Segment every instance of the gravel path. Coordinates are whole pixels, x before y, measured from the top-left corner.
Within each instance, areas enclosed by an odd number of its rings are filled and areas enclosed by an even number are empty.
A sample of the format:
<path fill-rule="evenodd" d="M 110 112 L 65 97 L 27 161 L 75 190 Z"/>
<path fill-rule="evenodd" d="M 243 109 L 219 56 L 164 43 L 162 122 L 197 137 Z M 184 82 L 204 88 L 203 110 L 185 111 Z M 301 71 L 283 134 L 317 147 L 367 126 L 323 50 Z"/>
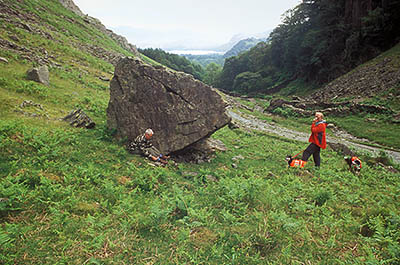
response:
<path fill-rule="evenodd" d="M 227 112 L 230 117 L 236 122 L 242 126 L 248 129 L 252 129 L 262 131 L 273 134 L 283 137 L 303 142 L 308 142 L 309 136 L 311 134 L 292 130 L 280 126 L 276 124 L 271 124 L 256 118 L 254 116 L 243 114 L 244 113 L 239 114 L 234 112 L 230 109 L 228 109 Z M 353 142 L 352 140 L 363 141 L 363 139 L 358 139 L 348 134 L 340 134 L 340 137 L 334 136 L 327 136 L 327 142 L 336 143 L 340 143 L 346 145 L 351 149 L 359 151 L 365 151 L 369 153 L 374 156 L 378 156 L 381 151 L 383 151 L 392 158 L 395 163 L 400 164 L 400 152 L 385 149 L 384 147 L 380 148 Z"/>

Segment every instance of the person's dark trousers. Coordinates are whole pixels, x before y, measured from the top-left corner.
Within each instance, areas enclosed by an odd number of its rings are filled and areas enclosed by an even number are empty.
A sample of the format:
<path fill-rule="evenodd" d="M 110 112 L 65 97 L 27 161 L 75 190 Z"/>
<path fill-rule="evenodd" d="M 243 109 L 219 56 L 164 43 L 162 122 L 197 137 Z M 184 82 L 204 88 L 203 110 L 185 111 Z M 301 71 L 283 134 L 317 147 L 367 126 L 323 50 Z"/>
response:
<path fill-rule="evenodd" d="M 302 158 L 303 161 L 308 161 L 309 158 L 312 154 L 313 156 L 314 162 L 316 167 L 320 167 L 320 147 L 313 143 L 311 143 L 306 149 L 303 153 Z"/>

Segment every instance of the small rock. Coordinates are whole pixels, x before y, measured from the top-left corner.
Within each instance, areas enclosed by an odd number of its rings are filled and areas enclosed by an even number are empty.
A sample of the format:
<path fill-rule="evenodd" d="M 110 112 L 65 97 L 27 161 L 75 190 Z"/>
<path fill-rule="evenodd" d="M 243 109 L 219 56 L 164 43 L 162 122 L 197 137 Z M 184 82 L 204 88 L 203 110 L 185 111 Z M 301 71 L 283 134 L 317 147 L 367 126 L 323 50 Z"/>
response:
<path fill-rule="evenodd" d="M 33 31 L 31 27 L 27 24 L 21 23 L 22 27 L 26 30 L 30 32 L 32 32 Z"/>
<path fill-rule="evenodd" d="M 217 182 L 218 181 L 214 176 L 210 175 L 206 175 L 206 179 L 209 181 L 213 182 Z"/>
<path fill-rule="evenodd" d="M 191 179 L 198 176 L 200 174 L 196 172 L 183 172 L 182 174 L 184 178 L 189 179 Z"/>
<path fill-rule="evenodd" d="M 377 120 L 374 118 L 366 118 L 365 121 L 368 122 L 375 123 Z"/>
<path fill-rule="evenodd" d="M 10 39 L 16 42 L 19 42 L 19 38 L 15 35 L 12 35 L 11 37 L 10 35 Z"/>
<path fill-rule="evenodd" d="M 87 129 L 91 129 L 95 127 L 95 122 L 93 122 L 91 118 L 84 113 L 81 109 L 78 109 L 73 111 L 61 120 L 68 121 L 69 121 L 71 126 L 78 127 L 76 128 L 84 127 Z"/>
<path fill-rule="evenodd" d="M 386 169 L 387 170 L 390 172 L 394 173 L 398 173 L 398 170 L 396 169 L 392 166 L 387 166 Z"/>
<path fill-rule="evenodd" d="M 10 63 L 9 62 L 6 58 L 0 57 L 0 62 L 6 63 Z"/>
<path fill-rule="evenodd" d="M 231 164 L 232 168 L 237 168 L 238 166 L 234 163 Z"/>
<path fill-rule="evenodd" d="M 110 78 L 105 77 L 102 76 L 98 78 L 103 81 L 108 82 L 110 81 Z"/>
<path fill-rule="evenodd" d="M 231 129 L 236 129 L 240 128 L 238 124 L 232 121 L 228 123 L 228 127 Z"/>
<path fill-rule="evenodd" d="M 327 128 L 332 129 L 336 129 L 336 126 L 334 124 L 330 123 L 328 123 L 327 126 Z"/>
<path fill-rule="evenodd" d="M 243 159 L 245 158 L 241 155 L 239 155 L 234 157 L 233 156 L 232 161 L 244 160 Z"/>
<path fill-rule="evenodd" d="M 43 106 L 42 105 L 38 103 L 34 103 L 33 101 L 29 100 L 25 100 L 20 104 L 20 108 L 24 108 L 26 107 L 33 106 L 38 108 L 42 110 L 43 110 Z"/>

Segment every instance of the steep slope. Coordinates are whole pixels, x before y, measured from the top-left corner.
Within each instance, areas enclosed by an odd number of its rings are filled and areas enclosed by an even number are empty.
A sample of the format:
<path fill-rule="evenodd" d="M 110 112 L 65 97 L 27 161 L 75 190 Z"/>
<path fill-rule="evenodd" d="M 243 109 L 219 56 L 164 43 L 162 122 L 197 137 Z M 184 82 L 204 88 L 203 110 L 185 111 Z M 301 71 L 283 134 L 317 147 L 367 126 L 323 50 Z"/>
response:
<path fill-rule="evenodd" d="M 0 70 L 0 112 L 7 116 L 16 116 L 15 109 L 25 99 L 39 103 L 46 107 L 49 118 L 57 118 L 76 107 L 84 107 L 96 118 L 105 115 L 99 110 L 106 106 L 109 96 L 107 92 L 109 84 L 105 81 L 110 79 L 114 68 L 112 64 L 124 56 L 134 56 L 138 54 L 133 46 L 123 47 L 113 38 L 113 33 L 105 34 L 106 29 L 99 23 L 90 22 L 91 18 L 81 17 L 65 8 L 57 1 L 53 0 L 37 1 L 33 0 L 19 1 L 6 0 L 0 2 L 0 57 L 4 58 Z M 26 71 L 30 68 L 38 65 L 48 65 L 50 73 L 50 85 L 46 86 L 26 80 Z M 68 101 L 64 98 L 68 96 Z"/>
<path fill-rule="evenodd" d="M 385 100 L 396 104 L 390 104 L 398 110 L 400 106 L 400 43 L 396 45 L 396 46 L 372 60 L 356 68 L 350 72 L 334 80 L 318 91 L 312 94 L 311 97 L 317 100 L 324 101 L 340 100 L 344 98 L 349 99 L 355 99 L 359 101 L 367 100 L 373 98 L 380 98 L 381 101 Z"/>

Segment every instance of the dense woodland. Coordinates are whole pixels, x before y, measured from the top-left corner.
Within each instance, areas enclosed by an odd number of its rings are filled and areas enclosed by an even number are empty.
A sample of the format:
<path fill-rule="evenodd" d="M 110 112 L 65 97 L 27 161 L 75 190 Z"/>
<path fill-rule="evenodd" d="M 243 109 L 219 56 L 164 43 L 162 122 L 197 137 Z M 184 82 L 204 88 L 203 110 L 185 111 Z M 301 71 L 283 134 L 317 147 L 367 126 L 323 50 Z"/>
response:
<path fill-rule="evenodd" d="M 260 43 L 249 51 L 225 60 L 225 64 L 217 85 L 223 89 L 236 91 L 244 94 L 258 92 L 275 92 L 293 80 L 302 80 L 309 84 L 323 84 L 332 80 L 399 42 L 400 30 L 400 0 L 394 0 L 305 0 L 294 8 L 285 12 L 283 21 L 271 34 L 268 42 Z"/>

